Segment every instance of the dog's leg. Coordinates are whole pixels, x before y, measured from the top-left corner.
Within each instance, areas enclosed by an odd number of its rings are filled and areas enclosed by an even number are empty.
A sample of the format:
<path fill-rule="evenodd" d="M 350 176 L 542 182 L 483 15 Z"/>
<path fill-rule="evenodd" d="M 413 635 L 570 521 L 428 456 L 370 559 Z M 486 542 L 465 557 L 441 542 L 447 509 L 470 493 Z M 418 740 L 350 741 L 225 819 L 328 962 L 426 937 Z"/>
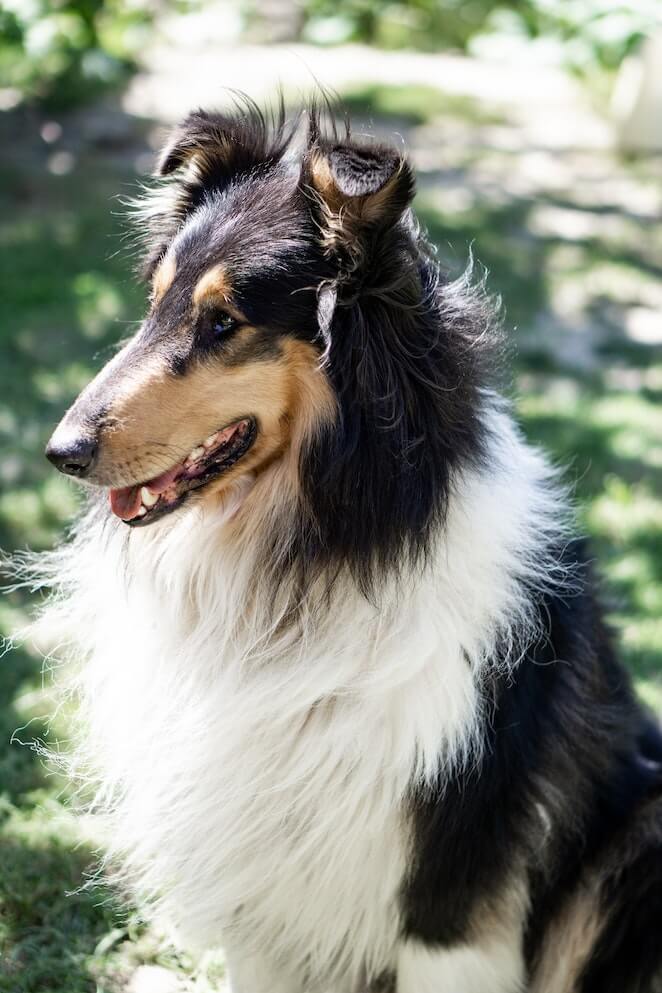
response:
<path fill-rule="evenodd" d="M 460 944 L 449 947 L 429 946 L 415 940 L 409 940 L 403 943 L 398 958 L 396 993 L 520 993 L 524 987 L 524 962 L 519 947 L 496 940 L 486 940 L 479 944 Z"/>

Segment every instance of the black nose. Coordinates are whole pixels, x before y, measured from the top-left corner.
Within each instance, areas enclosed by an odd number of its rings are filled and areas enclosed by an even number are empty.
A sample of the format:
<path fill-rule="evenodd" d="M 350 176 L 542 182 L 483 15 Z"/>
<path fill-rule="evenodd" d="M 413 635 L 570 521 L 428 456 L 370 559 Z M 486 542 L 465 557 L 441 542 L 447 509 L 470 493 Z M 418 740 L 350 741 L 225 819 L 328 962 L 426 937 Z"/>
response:
<path fill-rule="evenodd" d="M 95 441 L 89 438 L 81 437 L 70 437 L 60 443 L 55 434 L 49 442 L 45 451 L 46 457 L 63 473 L 78 477 L 84 477 L 92 465 L 97 453 L 97 445 Z"/>

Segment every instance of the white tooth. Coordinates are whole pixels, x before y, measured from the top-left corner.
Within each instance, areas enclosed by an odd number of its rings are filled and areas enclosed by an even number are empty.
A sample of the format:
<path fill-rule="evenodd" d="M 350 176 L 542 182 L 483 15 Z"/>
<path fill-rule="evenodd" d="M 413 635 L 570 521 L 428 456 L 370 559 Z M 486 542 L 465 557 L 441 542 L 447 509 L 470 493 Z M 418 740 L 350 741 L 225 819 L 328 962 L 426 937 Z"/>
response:
<path fill-rule="evenodd" d="M 200 458 L 205 454 L 203 447 L 197 447 L 191 451 L 188 457 L 188 461 L 196 461 Z"/>
<path fill-rule="evenodd" d="M 138 512 L 138 516 L 140 517 L 144 516 L 147 512 L 146 508 L 143 506 L 141 506 Z"/>
<path fill-rule="evenodd" d="M 216 432 L 208 437 L 203 443 L 205 448 L 209 448 L 213 446 L 217 440 L 218 432 Z"/>
<path fill-rule="evenodd" d="M 141 487 L 141 499 L 142 503 L 145 507 L 150 508 L 154 506 L 157 502 L 160 495 L 152 493 L 147 487 Z"/>

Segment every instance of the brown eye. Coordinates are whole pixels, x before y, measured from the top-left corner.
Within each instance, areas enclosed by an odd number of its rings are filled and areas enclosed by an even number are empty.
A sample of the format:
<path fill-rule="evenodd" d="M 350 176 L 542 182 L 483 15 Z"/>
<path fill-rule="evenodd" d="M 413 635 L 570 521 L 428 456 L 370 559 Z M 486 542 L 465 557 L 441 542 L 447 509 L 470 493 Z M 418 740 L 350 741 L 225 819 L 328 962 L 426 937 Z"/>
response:
<path fill-rule="evenodd" d="M 219 340 L 223 338 L 238 326 L 238 321 L 225 312 L 217 311 L 212 317 L 212 329 L 214 337 Z"/>

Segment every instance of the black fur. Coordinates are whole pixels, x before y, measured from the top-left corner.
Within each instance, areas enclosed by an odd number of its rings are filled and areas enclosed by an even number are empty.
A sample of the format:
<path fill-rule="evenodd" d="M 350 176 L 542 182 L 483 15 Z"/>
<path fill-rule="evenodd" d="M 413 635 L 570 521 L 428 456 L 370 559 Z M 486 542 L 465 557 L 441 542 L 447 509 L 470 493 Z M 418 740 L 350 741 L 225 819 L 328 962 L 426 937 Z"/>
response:
<path fill-rule="evenodd" d="M 177 201 L 171 209 L 160 213 L 147 230 L 146 250 L 142 270 L 145 277 L 150 277 L 170 242 L 185 219 L 212 194 L 221 193 L 238 178 L 268 170 L 280 162 L 292 138 L 292 131 L 287 128 L 284 104 L 282 98 L 273 113 L 267 115 L 247 95 L 237 97 L 236 114 L 211 113 L 201 109 L 189 115 L 174 131 L 160 158 L 157 171 L 159 176 L 165 177 L 171 175 L 195 157 L 195 174 L 177 178 Z"/>
<path fill-rule="evenodd" d="M 525 865 L 530 902 L 524 945 L 529 968 L 534 972 L 548 927 L 586 874 L 620 838 L 639 807 L 662 789 L 662 735 L 635 701 L 626 675 L 617 662 L 593 592 L 594 587 L 583 546 L 576 541 L 563 551 L 562 562 L 573 578 L 572 586 L 546 595 L 539 605 L 546 636 L 529 648 L 512 676 L 504 676 L 487 691 L 494 701 L 491 718 L 484 728 L 484 751 L 479 764 L 461 770 L 436 790 L 414 789 L 411 802 L 415 820 L 414 866 L 403 897 L 406 933 L 438 946 L 453 946 L 475 933 L 485 912 L 498 915 L 500 896 L 518 866 Z M 662 946 L 649 943 L 654 922 L 643 923 L 646 913 L 659 910 L 662 897 L 662 861 L 659 836 L 622 875 L 610 881 L 603 898 L 606 904 L 618 907 L 585 980 L 584 993 L 649 990 L 633 978 L 645 974 L 647 983 L 662 964 Z M 547 823 L 540 818 L 538 803 L 547 811 Z M 658 815 L 658 832 L 662 836 L 662 803 Z"/>
<path fill-rule="evenodd" d="M 580 993 L 653 993 L 662 988 L 662 951 L 660 939 L 660 924 L 662 916 L 662 777 L 658 767 L 654 804 L 650 804 L 648 832 L 639 831 L 634 850 L 631 844 L 618 851 L 619 858 L 605 881 L 602 896 L 602 904 L 607 923 L 581 979 Z M 662 757 L 662 751 L 658 756 L 658 763 Z"/>
<path fill-rule="evenodd" d="M 405 558 L 411 564 L 424 559 L 432 531 L 444 517 L 451 471 L 464 462 L 479 460 L 482 452 L 477 393 L 483 356 L 469 349 L 475 323 L 470 309 L 460 314 L 445 306 L 443 286 L 439 287 L 437 266 L 422 254 L 406 229 L 396 229 L 384 241 L 385 254 L 363 276 L 362 291 L 345 302 L 341 297 L 332 320 L 326 368 L 341 406 L 338 423 L 315 440 L 306 455 L 301 477 L 311 514 L 312 527 L 302 551 L 308 561 L 324 555 L 337 564 L 348 564 L 365 592 L 372 591 L 376 577 L 388 574 Z"/>
<path fill-rule="evenodd" d="M 336 425 L 312 440 L 301 465 L 303 500 L 300 525 L 288 550 L 277 557 L 299 570 L 304 583 L 317 573 L 349 568 L 367 596 L 374 592 L 379 580 L 404 564 L 423 563 L 433 530 L 444 518 L 450 475 L 457 466 L 481 460 L 483 430 L 478 420 L 479 388 L 485 385 L 493 358 L 489 343 L 497 338 L 491 311 L 480 292 L 459 294 L 443 275 L 409 208 L 414 190 L 413 172 L 399 154 L 387 145 L 363 145 L 329 127 L 325 137 L 318 111 L 310 110 L 309 140 L 302 164 L 290 169 L 283 161 L 294 137 L 281 108 L 272 125 L 250 102 L 236 118 L 198 112 L 178 127 L 160 165 L 177 186 L 176 210 L 167 211 L 146 256 L 148 274 L 167 249 L 172 228 L 196 211 L 196 224 L 181 231 L 177 241 L 177 278 L 146 327 L 145 342 L 151 348 L 156 337 L 165 343 L 172 368 L 181 374 L 205 347 L 205 323 L 183 334 L 190 302 L 179 286 L 192 286 L 215 261 L 222 259 L 232 284 L 234 301 L 253 324 L 267 328 L 260 340 L 263 354 L 268 336 L 295 335 L 315 343 L 324 353 L 325 368 L 341 404 Z M 320 188 L 315 170 L 321 161 L 327 164 L 332 188 Z M 179 178 L 179 170 L 192 158 L 197 164 L 197 179 Z"/>

